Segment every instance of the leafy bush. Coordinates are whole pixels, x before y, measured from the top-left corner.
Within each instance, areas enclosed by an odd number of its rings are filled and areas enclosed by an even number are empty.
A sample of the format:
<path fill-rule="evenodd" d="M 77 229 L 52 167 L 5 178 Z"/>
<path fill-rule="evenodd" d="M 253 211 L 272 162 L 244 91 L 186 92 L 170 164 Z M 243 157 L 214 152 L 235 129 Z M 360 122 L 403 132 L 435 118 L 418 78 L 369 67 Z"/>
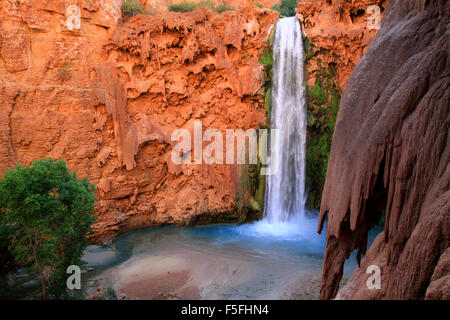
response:
<path fill-rule="evenodd" d="M 175 4 L 171 4 L 168 6 L 168 10 L 174 12 L 190 12 L 195 10 L 196 8 L 197 10 L 197 5 L 195 2 L 185 1 L 186 2 L 182 2 Z"/>
<path fill-rule="evenodd" d="M 70 79 L 71 75 L 72 68 L 71 65 L 67 64 L 57 69 L 58 76 L 61 81 L 64 81 Z"/>
<path fill-rule="evenodd" d="M 337 84 L 333 65 L 326 68 L 321 67 L 321 61 L 318 61 L 319 69 L 316 78 L 316 83 L 312 88 L 308 88 L 307 94 L 308 104 L 308 130 L 306 150 L 306 183 L 308 190 L 307 206 L 311 208 L 319 208 L 321 200 L 327 169 L 333 134 L 339 107 L 340 95 L 340 90 Z"/>
<path fill-rule="evenodd" d="M 80 258 L 87 243 L 86 235 L 96 218 L 92 214 L 94 210 L 94 186 L 89 183 L 87 179 L 78 179 L 75 173 L 70 173 L 64 161 L 60 160 L 55 162 L 51 159 L 33 161 L 31 168 L 17 164 L 14 169 L 6 171 L 0 183 L 0 216 L 6 225 L 13 226 L 16 230 L 10 244 L 15 260 L 23 266 L 30 266 L 31 270 L 41 275 L 42 298 L 61 296 L 65 292 L 67 275 L 66 270 L 69 265 L 78 265 L 82 263 Z"/>
<path fill-rule="evenodd" d="M 271 9 L 280 12 L 280 14 L 287 17 L 290 16 L 294 16 L 295 14 L 295 10 L 297 7 L 297 0 L 282 0 L 281 4 L 282 5 L 278 4 L 273 5 Z"/>
<path fill-rule="evenodd" d="M 11 243 L 10 237 L 14 234 L 15 228 L 7 224 L 0 220 L 0 299 L 9 299 L 13 298 L 13 288 L 8 285 L 8 273 L 15 270 L 17 266 L 13 255 L 10 249 Z M 0 215 L 0 219 L 2 218 Z"/>
<path fill-rule="evenodd" d="M 67 64 L 62 67 L 57 69 L 58 74 L 60 74 L 62 76 L 66 76 L 72 69 L 73 68 L 69 65 Z"/>
<path fill-rule="evenodd" d="M 16 228 L 8 224 L 3 220 L 4 216 L 0 214 L 0 299 L 14 299 L 14 292 L 14 288 L 8 284 L 8 273 L 13 272 L 17 269 L 18 266 L 16 262 L 13 254 L 11 250 L 11 237 L 16 233 Z"/>
<path fill-rule="evenodd" d="M 231 11 L 235 9 L 233 8 L 225 6 L 227 5 L 221 4 L 216 7 L 215 8 L 216 11 L 220 13 L 227 11 Z"/>
<path fill-rule="evenodd" d="M 308 188 L 309 188 L 308 193 L 307 205 L 311 208 L 319 208 L 323 191 L 327 169 L 335 121 L 337 113 L 337 110 L 331 110 L 330 114 L 326 116 L 322 119 L 320 132 L 309 138 L 307 145 L 306 166 L 306 180 Z"/>
<path fill-rule="evenodd" d="M 272 67 L 273 63 L 272 51 L 272 47 L 268 46 L 266 46 L 263 50 L 263 51 L 259 59 L 260 64 L 264 65 L 262 66 Z"/>
<path fill-rule="evenodd" d="M 314 104 L 319 106 L 322 105 L 326 104 L 328 101 L 328 96 L 325 92 L 319 79 L 317 79 L 315 85 L 311 88 L 310 93 L 311 99 L 313 100 Z"/>
<path fill-rule="evenodd" d="M 227 11 L 234 10 L 234 8 L 228 7 L 227 6 L 222 4 L 217 6 L 214 4 L 216 3 L 211 0 L 203 0 L 199 2 L 186 1 L 175 4 L 171 4 L 168 6 L 168 10 L 174 12 L 190 12 L 195 10 L 198 8 L 203 8 L 220 13 Z"/>
<path fill-rule="evenodd" d="M 15 269 L 16 265 L 14 257 L 10 249 L 10 245 L 11 243 L 10 238 L 14 233 L 16 229 L 12 226 L 7 224 L 0 220 L 0 278 L 6 278 L 7 273 Z"/>
<path fill-rule="evenodd" d="M 137 0 L 125 0 L 122 5 L 122 12 L 124 16 L 130 17 L 134 16 L 138 14 L 142 14 L 143 13 L 143 9 L 141 3 Z"/>
<path fill-rule="evenodd" d="M 272 98 L 271 93 L 271 87 L 272 86 L 268 87 L 265 94 L 264 103 L 264 107 L 266 114 L 267 121 L 270 123 L 271 119 Z"/>
<path fill-rule="evenodd" d="M 281 13 L 281 6 L 278 2 L 277 4 L 275 4 L 270 8 L 273 10 L 277 11 Z"/>
<path fill-rule="evenodd" d="M 266 79 L 264 85 L 265 94 L 264 99 L 264 108 L 266 112 L 266 117 L 268 122 L 270 123 L 271 116 L 272 96 L 271 98 L 272 80 L 273 54 L 273 42 L 276 26 L 276 24 L 272 29 L 270 33 L 268 38 L 265 43 L 265 46 L 259 58 L 259 63 L 264 67 Z"/>

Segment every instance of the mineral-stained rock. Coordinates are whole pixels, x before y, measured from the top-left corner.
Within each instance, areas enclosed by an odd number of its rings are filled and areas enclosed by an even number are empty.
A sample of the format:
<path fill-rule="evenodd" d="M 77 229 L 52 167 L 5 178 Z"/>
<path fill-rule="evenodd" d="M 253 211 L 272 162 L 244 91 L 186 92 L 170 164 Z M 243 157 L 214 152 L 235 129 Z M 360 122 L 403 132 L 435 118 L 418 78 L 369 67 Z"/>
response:
<path fill-rule="evenodd" d="M 379 28 L 378 22 L 382 19 L 387 0 L 366 0 L 350 1 L 328 0 L 299 0 L 296 17 L 301 21 L 305 47 L 304 63 L 307 95 L 307 105 L 308 119 L 306 149 L 307 154 L 306 167 L 306 182 L 309 193 L 306 205 L 312 208 L 320 208 L 320 201 L 324 187 L 327 162 L 335 120 L 339 105 L 339 100 L 344 86 L 350 74 L 374 38 Z"/>
<path fill-rule="evenodd" d="M 326 248 L 320 297 L 328 300 L 336 295 L 342 274 L 344 261 L 354 249 L 358 249 L 359 255 L 366 252 L 368 230 L 376 224 L 384 209 L 386 214 L 384 230 L 374 241 L 361 263 L 337 298 L 346 299 L 408 299 L 448 297 L 448 249 L 450 242 L 449 216 L 450 208 L 450 147 L 449 140 L 450 108 L 450 37 L 449 30 L 450 2 L 444 0 L 390 1 L 384 16 L 381 29 L 348 80 L 342 98 L 332 146 L 324 193 L 322 200 L 319 232 L 328 214 Z M 365 283 L 369 276 L 366 272 L 370 265 L 377 265 L 381 270 L 381 288 L 370 290 Z"/>
<path fill-rule="evenodd" d="M 278 17 L 278 12 L 252 7 L 220 14 L 201 9 L 188 13 L 166 12 L 160 15 L 139 15 L 124 20 L 121 16 L 121 0 L 81 1 L 38 0 L 22 1 L 4 0 L 0 9 L 0 174 L 18 162 L 29 165 L 32 160 L 49 157 L 66 160 L 69 168 L 97 185 L 96 213 L 99 217 L 91 237 L 95 240 L 142 227 L 171 223 L 183 225 L 206 222 L 239 221 L 236 200 L 242 169 L 236 165 L 175 165 L 169 160 L 172 148 L 171 133 L 178 128 L 189 128 L 195 120 L 201 120 L 204 128 L 249 130 L 267 122 L 263 102 L 264 69 L 258 61 L 269 34 L 269 29 Z M 250 22 L 258 32 L 249 34 L 245 31 Z M 77 28 L 77 13 L 81 21 Z"/>
<path fill-rule="evenodd" d="M 297 16 L 302 23 L 303 33 L 310 45 L 308 49 L 307 56 L 308 60 L 306 64 L 308 85 L 312 87 L 322 68 L 326 68 L 330 63 L 336 68 L 337 83 L 341 89 L 343 88 L 349 76 L 360 59 L 374 38 L 378 30 L 373 28 L 369 28 L 367 22 L 374 13 L 368 8 L 375 5 L 380 9 L 380 20 L 383 16 L 385 8 L 388 0 L 364 0 L 352 1 L 330 0 L 299 0 L 298 5 Z"/>

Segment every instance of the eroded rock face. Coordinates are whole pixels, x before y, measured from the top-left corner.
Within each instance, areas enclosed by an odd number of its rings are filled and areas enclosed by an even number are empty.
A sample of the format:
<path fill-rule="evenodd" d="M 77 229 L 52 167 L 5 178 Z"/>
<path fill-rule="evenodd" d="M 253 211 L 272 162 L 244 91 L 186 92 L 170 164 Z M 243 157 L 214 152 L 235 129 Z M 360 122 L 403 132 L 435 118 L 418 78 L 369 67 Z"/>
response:
<path fill-rule="evenodd" d="M 388 0 L 365 0 L 351 1 L 329 0 L 299 0 L 298 4 L 297 17 L 301 20 L 304 35 L 308 40 L 310 44 L 310 50 L 306 66 L 308 73 L 308 85 L 312 87 L 322 68 L 327 68 L 331 63 L 336 70 L 337 84 L 340 88 L 343 88 L 349 76 L 360 59 L 374 38 L 378 30 L 371 27 L 373 21 L 372 16 L 375 13 L 368 8 L 375 5 L 380 9 L 380 20 L 382 19 Z M 368 19 L 371 24 L 369 28 L 368 24 Z"/>
<path fill-rule="evenodd" d="M 310 208 L 319 208 L 324 186 L 327 164 L 336 117 L 343 88 L 350 74 L 376 35 L 387 1 L 373 0 L 347 1 L 327 0 L 299 0 L 298 5 L 297 16 L 302 25 L 305 52 L 304 63 L 307 94 L 307 104 L 308 120 L 306 150 L 307 155 L 306 164 L 306 184 L 309 191 L 306 205 Z"/>
<path fill-rule="evenodd" d="M 344 90 L 334 136 L 321 209 L 319 232 L 328 214 L 327 241 L 320 297 L 328 300 L 336 295 L 342 274 L 344 261 L 355 248 L 361 254 L 366 251 L 367 232 L 378 220 L 384 209 L 386 213 L 384 231 L 377 237 L 351 278 L 337 297 L 343 299 L 395 299 L 448 298 L 449 257 L 448 250 L 450 243 L 449 215 L 450 209 L 450 147 L 449 140 L 450 108 L 450 38 L 449 29 L 450 3 L 444 0 L 418 1 L 391 0 L 384 16 L 381 29 L 348 80 Z M 365 272 L 370 265 L 377 265 L 381 270 L 381 289 L 369 290 L 366 284 L 369 275 Z"/>
<path fill-rule="evenodd" d="M 268 37 L 269 29 L 278 17 L 278 13 L 253 7 L 221 14 L 200 10 L 189 13 L 168 13 L 152 16 L 139 15 L 125 21 L 121 20 L 121 1 L 19 1 L 5 0 L 0 9 L 0 101 L 0 173 L 18 163 L 30 164 L 32 160 L 45 158 L 66 159 L 69 168 L 97 185 L 97 213 L 100 219 L 94 226 L 93 240 L 142 227 L 170 223 L 185 225 L 200 222 L 236 221 L 240 218 L 236 209 L 236 198 L 242 171 L 239 165 L 174 165 L 169 158 L 174 142 L 169 138 L 176 128 L 192 129 L 194 120 L 202 120 L 204 130 L 211 128 L 222 130 L 255 128 L 266 123 L 266 115 L 263 106 L 263 88 L 265 73 L 258 60 Z M 79 29 L 73 16 L 76 12 L 67 9 L 71 4 L 80 7 L 80 24 Z M 249 22 L 255 25 L 257 32 L 247 32 Z"/>

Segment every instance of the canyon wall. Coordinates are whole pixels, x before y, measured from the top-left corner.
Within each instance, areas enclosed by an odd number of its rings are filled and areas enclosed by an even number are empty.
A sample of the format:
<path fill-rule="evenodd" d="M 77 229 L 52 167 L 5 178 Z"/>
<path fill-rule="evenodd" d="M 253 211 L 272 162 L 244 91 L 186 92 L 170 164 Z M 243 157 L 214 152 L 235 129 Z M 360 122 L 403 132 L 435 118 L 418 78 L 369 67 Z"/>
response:
<path fill-rule="evenodd" d="M 307 82 L 309 87 L 314 86 L 316 79 L 321 75 L 322 69 L 332 65 L 336 72 L 336 83 L 339 88 L 344 88 L 346 82 L 354 68 L 376 35 L 378 28 L 368 27 L 368 21 L 372 23 L 375 12 L 370 9 L 371 6 L 379 6 L 381 21 L 388 0 L 354 0 L 350 1 L 336 0 L 298 0 L 297 16 L 302 23 L 303 33 L 307 40 L 306 68 L 308 77 Z"/>
<path fill-rule="evenodd" d="M 183 128 L 192 131 L 194 120 L 203 121 L 203 133 L 208 127 L 221 130 L 239 128 L 245 130 L 267 125 L 264 107 L 264 86 L 267 74 L 258 61 L 269 37 L 269 30 L 278 17 L 278 12 L 252 7 L 220 14 L 201 9 L 188 13 L 167 12 L 162 15 L 138 15 L 124 21 L 121 16 L 121 0 L 92 1 L 26 0 L 22 1 L 4 0 L 0 9 L 0 174 L 18 162 L 29 166 L 32 160 L 46 158 L 65 159 L 69 168 L 98 186 L 96 212 L 100 219 L 93 227 L 95 240 L 138 228 L 171 223 L 182 225 L 211 222 L 242 221 L 248 218 L 242 201 L 250 197 L 256 215 L 261 210 L 249 194 L 241 194 L 243 165 L 174 165 L 169 158 L 175 142 L 170 139 L 174 129 Z"/>
<path fill-rule="evenodd" d="M 344 89 L 334 135 L 321 208 L 319 233 L 327 217 L 327 240 L 320 297 L 327 300 L 336 296 L 342 275 L 344 262 L 353 250 L 358 250 L 358 259 L 365 254 L 358 268 L 337 297 L 343 299 L 449 299 L 450 191 L 450 146 L 449 142 L 450 106 L 450 2 L 443 0 L 418 0 L 412 1 L 390 0 L 383 19 L 381 28 L 348 80 Z M 377 237 L 366 253 L 368 232 L 385 212 L 384 231 Z M 374 271 L 366 273 L 370 265 L 380 268 L 381 284 L 379 289 L 368 289 L 367 282 Z"/>
<path fill-rule="evenodd" d="M 350 74 L 376 35 L 388 0 L 364 0 L 352 1 L 330 0 L 298 0 L 297 16 L 301 22 L 304 37 L 305 57 L 305 75 L 307 90 L 308 122 L 306 171 L 306 183 L 309 191 L 306 205 L 310 208 L 319 208 L 324 185 L 331 142 L 342 90 Z"/>

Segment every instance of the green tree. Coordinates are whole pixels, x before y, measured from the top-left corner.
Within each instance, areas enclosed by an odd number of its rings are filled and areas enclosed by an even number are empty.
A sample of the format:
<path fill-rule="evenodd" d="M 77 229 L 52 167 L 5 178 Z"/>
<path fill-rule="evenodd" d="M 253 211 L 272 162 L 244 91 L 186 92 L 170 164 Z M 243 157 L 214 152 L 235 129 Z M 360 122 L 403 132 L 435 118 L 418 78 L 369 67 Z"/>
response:
<path fill-rule="evenodd" d="M 185 1 L 178 3 L 175 4 L 171 4 L 168 6 L 168 10 L 174 12 L 190 12 L 195 10 L 198 8 L 198 4 L 192 1 Z"/>
<path fill-rule="evenodd" d="M 143 9 L 141 3 L 137 0 L 125 0 L 122 5 L 122 12 L 124 16 L 132 17 L 138 14 L 143 14 Z"/>
<path fill-rule="evenodd" d="M 277 3 L 275 4 L 270 8 L 273 10 L 277 11 L 281 13 L 281 4 Z"/>
<path fill-rule="evenodd" d="M 17 164 L 14 169 L 6 171 L 0 183 L 0 213 L 1 219 L 6 225 L 13 226 L 16 230 L 10 238 L 11 247 L 15 260 L 23 266 L 27 266 L 40 275 L 43 299 L 50 297 L 60 297 L 65 291 L 66 268 L 70 265 L 80 265 L 82 262 L 80 258 L 87 243 L 86 236 L 96 218 L 93 214 L 95 198 L 94 194 L 95 188 L 86 178 L 78 179 L 75 173 L 71 173 L 67 168 L 64 159 L 55 162 L 51 159 L 33 161 L 31 168 Z"/>
<path fill-rule="evenodd" d="M 215 11 L 219 12 L 217 13 L 222 13 L 226 11 L 234 11 L 234 8 L 226 6 L 227 5 L 221 4 L 215 7 Z"/>
<path fill-rule="evenodd" d="M 282 0 L 281 3 L 282 4 L 275 4 L 272 6 L 272 10 L 276 10 L 276 11 L 280 12 L 280 14 L 287 17 L 290 16 L 294 16 L 295 14 L 295 10 L 297 7 L 297 0 Z"/>
<path fill-rule="evenodd" d="M 14 227 L 6 224 L 0 221 L 0 299 L 10 298 L 12 293 L 11 288 L 8 287 L 8 282 L 7 277 L 9 272 L 15 270 L 16 266 L 15 260 L 13 255 L 10 249 L 10 237 L 14 232 Z"/>

